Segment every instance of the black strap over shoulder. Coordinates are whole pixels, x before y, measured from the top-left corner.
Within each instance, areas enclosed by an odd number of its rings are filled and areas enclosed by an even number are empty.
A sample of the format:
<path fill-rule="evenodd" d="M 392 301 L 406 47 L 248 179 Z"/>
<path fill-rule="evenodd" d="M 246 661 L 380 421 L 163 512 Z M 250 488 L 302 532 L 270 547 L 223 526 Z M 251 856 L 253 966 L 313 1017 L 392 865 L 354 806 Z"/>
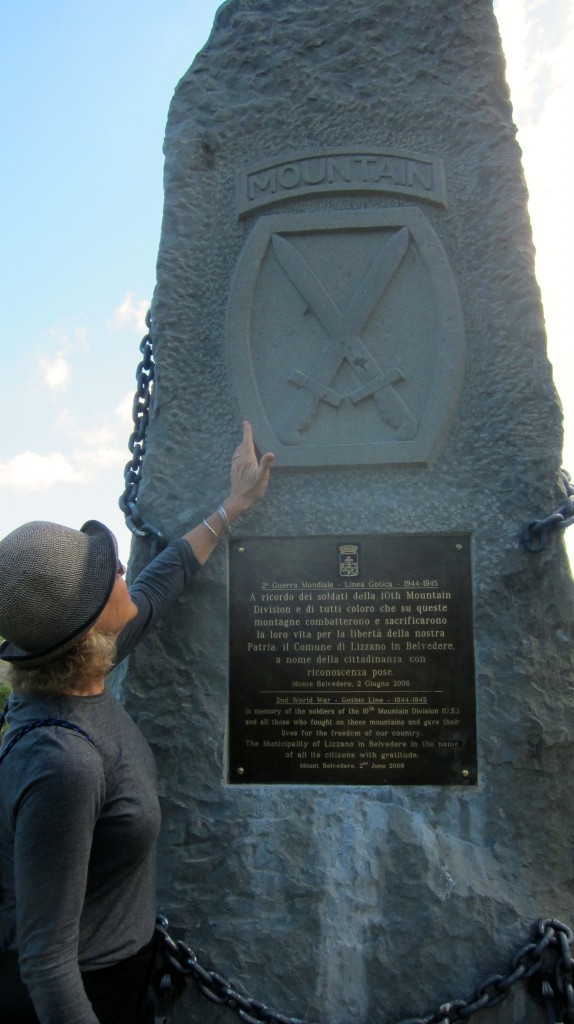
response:
<path fill-rule="evenodd" d="M 19 740 L 36 728 L 45 727 L 58 726 L 75 732 L 82 736 L 95 747 L 95 744 L 87 732 L 77 725 L 62 719 L 52 718 L 45 719 L 34 719 L 29 722 L 18 730 L 0 754 L 0 765 Z M 0 719 L 0 728 L 6 715 L 6 708 Z"/>

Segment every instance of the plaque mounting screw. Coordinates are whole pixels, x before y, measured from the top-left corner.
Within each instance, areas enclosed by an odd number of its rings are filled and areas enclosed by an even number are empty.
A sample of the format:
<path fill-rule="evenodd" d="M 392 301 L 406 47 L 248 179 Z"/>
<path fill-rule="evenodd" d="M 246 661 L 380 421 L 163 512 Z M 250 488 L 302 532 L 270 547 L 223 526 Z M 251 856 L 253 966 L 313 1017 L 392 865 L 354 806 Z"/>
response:
<path fill-rule="evenodd" d="M 236 769 L 236 774 L 240 776 L 244 775 L 245 771 L 245 769 L 241 767 L 240 767 Z"/>
<path fill-rule="evenodd" d="M 242 554 L 243 553 L 245 553 L 245 549 L 242 545 L 241 547 L 238 547 L 238 552 Z"/>
<path fill-rule="evenodd" d="M 467 769 L 463 769 L 462 772 L 462 777 L 465 778 L 469 778 L 470 774 L 469 770 Z"/>
<path fill-rule="evenodd" d="M 457 551 L 461 551 L 463 546 L 459 543 L 458 542 L 455 546 L 455 548 Z"/>

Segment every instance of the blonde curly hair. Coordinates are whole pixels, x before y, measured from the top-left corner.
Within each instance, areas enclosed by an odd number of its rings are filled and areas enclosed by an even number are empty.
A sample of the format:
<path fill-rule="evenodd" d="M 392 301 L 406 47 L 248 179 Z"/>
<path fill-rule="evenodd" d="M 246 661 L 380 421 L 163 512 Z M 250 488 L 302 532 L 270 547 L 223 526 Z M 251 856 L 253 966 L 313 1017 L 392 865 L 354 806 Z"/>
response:
<path fill-rule="evenodd" d="M 36 693 L 58 695 L 64 695 L 73 692 L 79 693 L 92 683 L 106 676 L 113 667 L 116 648 L 116 636 L 92 628 L 79 642 L 54 661 L 35 668 L 25 668 L 15 663 L 7 665 L 4 674 L 4 680 L 9 682 L 13 690 L 22 693 Z"/>

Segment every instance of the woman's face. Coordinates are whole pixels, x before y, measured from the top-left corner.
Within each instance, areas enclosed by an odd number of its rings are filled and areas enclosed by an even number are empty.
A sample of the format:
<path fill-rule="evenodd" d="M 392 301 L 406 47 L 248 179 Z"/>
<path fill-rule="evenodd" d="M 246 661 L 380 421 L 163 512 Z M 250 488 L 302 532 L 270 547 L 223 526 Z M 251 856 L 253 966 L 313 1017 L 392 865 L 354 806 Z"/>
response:
<path fill-rule="evenodd" d="M 118 574 L 108 601 L 95 624 L 95 628 L 102 632 L 118 635 L 127 623 L 137 615 L 137 609 L 131 598 L 125 581 L 122 576 Z"/>

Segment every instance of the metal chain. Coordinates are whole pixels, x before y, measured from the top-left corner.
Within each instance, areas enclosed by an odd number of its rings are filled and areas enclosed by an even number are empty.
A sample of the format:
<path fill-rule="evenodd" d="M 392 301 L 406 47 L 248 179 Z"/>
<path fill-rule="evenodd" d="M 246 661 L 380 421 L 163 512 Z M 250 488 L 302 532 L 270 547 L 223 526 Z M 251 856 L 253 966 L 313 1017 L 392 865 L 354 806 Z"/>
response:
<path fill-rule="evenodd" d="M 225 1004 L 237 1012 L 240 1019 L 247 1024 L 258 1024 L 270 1022 L 274 1024 L 310 1024 L 305 1021 L 278 1013 L 257 1000 L 248 997 L 241 993 L 226 979 L 215 971 L 208 970 L 200 964 L 193 950 L 182 941 L 172 939 L 167 930 L 169 921 L 163 916 L 158 916 L 156 923 L 156 935 L 158 939 L 159 950 L 165 962 L 165 972 L 160 970 L 154 984 L 160 998 L 164 1000 L 178 998 L 183 990 L 186 976 L 194 979 L 203 995 L 213 1002 L 219 1004 Z"/>
<path fill-rule="evenodd" d="M 509 974 L 496 974 L 477 987 L 471 1001 L 459 999 L 443 1004 L 431 1015 L 401 1020 L 398 1024 L 453 1024 L 466 1020 L 480 1010 L 497 1006 L 506 998 L 515 982 L 539 975 L 540 989 L 539 1000 L 545 1004 L 550 1024 L 574 1024 L 574 962 L 569 954 L 574 937 L 570 929 L 555 919 L 538 921 L 538 941 L 526 944 L 511 961 Z M 167 932 L 168 920 L 159 916 L 156 927 L 167 969 L 162 973 L 157 985 L 159 993 L 163 998 L 180 994 L 183 985 L 177 983 L 176 978 L 193 977 L 202 993 L 213 1002 L 226 1005 L 235 1010 L 244 1024 L 310 1024 L 299 1018 L 288 1017 L 239 992 L 222 976 L 201 966 L 193 950 L 180 940 L 174 941 Z M 165 547 L 166 538 L 142 516 L 137 506 L 149 419 L 149 411 L 155 372 L 151 331 L 151 310 L 147 311 L 145 323 L 148 330 L 140 344 L 142 359 L 136 370 L 137 386 L 133 404 L 134 429 L 128 443 L 131 458 L 124 470 L 125 490 L 118 501 L 128 527 L 135 536 L 153 538 L 155 548 Z M 534 519 L 523 525 L 520 542 L 529 552 L 538 553 L 546 547 L 551 533 L 557 529 L 564 529 L 574 523 L 574 487 L 569 474 L 563 469 L 562 477 L 567 496 L 565 503 L 553 513 L 541 520 Z"/>
<path fill-rule="evenodd" d="M 478 1011 L 497 1006 L 505 999 L 516 982 L 537 977 L 540 987 L 537 1000 L 545 1004 L 549 1024 L 574 1024 L 574 962 L 569 954 L 574 938 L 571 929 L 554 919 L 546 919 L 537 923 L 538 941 L 526 944 L 512 959 L 507 975 L 493 975 L 476 988 L 472 1000 L 457 999 L 441 1005 L 433 1014 L 405 1019 L 396 1024 L 453 1024 L 467 1020 Z M 213 1002 L 230 1006 L 245 1024 L 310 1024 L 301 1019 L 284 1015 L 239 992 L 222 976 L 201 966 L 193 950 L 180 940 L 174 941 L 167 932 L 168 920 L 158 916 L 156 931 L 160 941 L 160 950 L 165 962 L 165 970 L 160 970 L 156 987 L 161 998 L 174 998 L 181 993 L 185 977 L 193 977 L 202 993 Z M 136 370 L 137 386 L 133 404 L 134 429 L 128 443 L 131 458 L 124 469 L 125 490 L 118 501 L 128 527 L 135 536 L 153 538 L 155 549 L 161 549 L 167 542 L 163 534 L 142 516 L 137 506 L 149 419 L 149 411 L 155 372 L 151 331 L 151 310 L 147 311 L 145 320 L 148 331 L 139 345 L 142 359 Z M 574 523 L 574 490 L 569 473 L 562 469 L 562 481 L 568 497 L 561 507 L 542 520 L 534 519 L 524 524 L 519 541 L 529 552 L 538 553 L 546 547 L 551 533 L 557 529 L 564 529 Z"/>
<path fill-rule="evenodd" d="M 143 357 L 136 370 L 137 386 L 132 409 L 134 426 L 128 445 L 132 457 L 126 465 L 124 472 L 125 489 L 119 500 L 119 505 L 125 517 L 126 525 L 134 535 L 141 537 L 152 537 L 156 551 L 166 546 L 167 541 L 161 532 L 142 516 L 137 506 L 149 419 L 149 407 L 153 390 L 155 371 L 153 352 L 151 310 L 147 311 L 145 322 L 148 329 L 139 346 Z M 525 549 L 536 554 L 547 546 L 551 533 L 557 529 L 564 529 L 574 523 L 574 487 L 569 473 L 562 468 L 562 480 L 567 496 L 566 500 L 561 507 L 543 519 L 533 519 L 524 524 L 521 531 L 520 542 Z"/>
<path fill-rule="evenodd" d="M 535 926 L 534 939 L 519 950 L 511 960 L 508 973 L 493 975 L 476 988 L 471 1000 L 457 999 L 443 1004 L 433 1013 L 420 1017 L 404 1019 L 396 1024 L 451 1024 L 467 1020 L 478 1011 L 497 1006 L 508 996 L 511 989 L 518 981 L 529 980 L 533 998 L 545 1007 L 549 1024 L 574 1024 L 574 962 L 569 952 L 574 940 L 573 931 L 556 919 L 542 919 Z M 159 996 L 164 999 L 177 998 L 183 989 L 186 977 L 192 977 L 203 994 L 214 1003 L 228 1005 L 245 1024 L 310 1024 L 310 1022 L 284 1015 L 241 993 L 225 978 L 201 965 L 192 949 L 180 940 L 173 940 L 168 933 L 168 920 L 161 915 L 156 921 L 156 933 L 164 963 L 164 971 L 160 966 L 155 986 Z"/>
<path fill-rule="evenodd" d="M 136 379 L 137 385 L 132 408 L 134 429 L 129 439 L 128 447 L 132 457 L 125 467 L 124 474 L 125 489 L 119 500 L 119 505 L 125 517 L 126 525 L 135 536 L 142 537 L 152 537 L 156 550 L 160 550 L 166 545 L 167 541 L 163 534 L 142 516 L 137 506 L 138 495 L 146 446 L 147 431 L 149 422 L 149 407 L 152 395 L 155 370 L 151 329 L 151 310 L 147 311 L 145 322 L 148 329 L 139 346 L 142 357 L 136 371 Z"/>
<path fill-rule="evenodd" d="M 546 547 L 552 532 L 557 529 L 564 529 L 574 523 L 574 487 L 571 483 L 570 474 L 562 468 L 562 480 L 567 496 L 566 500 L 560 508 L 543 519 L 533 519 L 523 525 L 520 538 L 520 542 L 529 552 L 538 553 Z"/>

